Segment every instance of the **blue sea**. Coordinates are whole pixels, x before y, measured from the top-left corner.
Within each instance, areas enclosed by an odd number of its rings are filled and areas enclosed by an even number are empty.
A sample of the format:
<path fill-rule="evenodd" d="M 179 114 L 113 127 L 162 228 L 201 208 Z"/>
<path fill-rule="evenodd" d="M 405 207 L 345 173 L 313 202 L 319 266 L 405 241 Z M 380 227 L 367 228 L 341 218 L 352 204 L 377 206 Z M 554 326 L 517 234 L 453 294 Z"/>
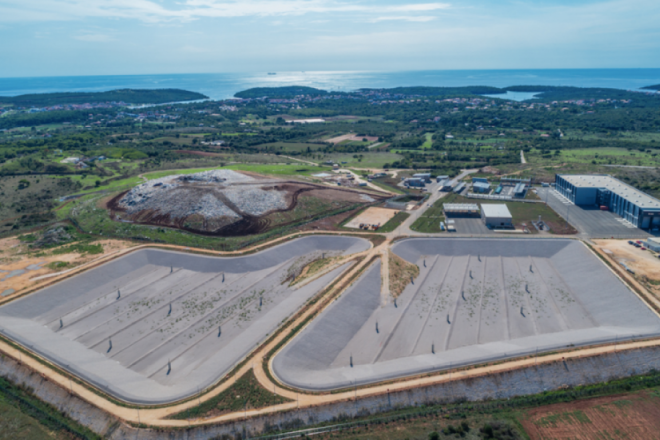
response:
<path fill-rule="evenodd" d="M 104 91 L 123 88 L 145 89 L 176 88 L 198 92 L 217 100 L 231 98 L 236 92 L 250 88 L 293 85 L 304 85 L 332 91 L 350 91 L 362 88 L 389 88 L 403 86 L 436 86 L 451 87 L 477 85 L 500 87 L 519 85 L 542 85 L 613 88 L 636 91 L 645 86 L 660 84 L 660 69 L 556 69 L 552 70 L 463 70 L 384 72 L 353 71 L 299 72 L 277 72 L 273 76 L 266 73 L 166 74 L 144 75 L 47 77 L 21 78 L 0 78 L 0 96 L 13 96 L 35 93 Z"/>

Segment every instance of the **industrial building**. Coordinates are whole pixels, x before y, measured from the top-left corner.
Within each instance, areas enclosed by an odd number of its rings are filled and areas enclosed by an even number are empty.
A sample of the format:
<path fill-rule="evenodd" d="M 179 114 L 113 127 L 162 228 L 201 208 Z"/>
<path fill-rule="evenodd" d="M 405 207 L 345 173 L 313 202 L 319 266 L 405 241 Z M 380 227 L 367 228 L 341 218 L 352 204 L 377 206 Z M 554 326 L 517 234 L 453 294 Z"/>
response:
<path fill-rule="evenodd" d="M 441 182 L 440 181 L 439 187 L 440 191 L 448 191 L 446 192 L 452 191 L 452 190 L 456 184 L 457 183 L 453 180 L 446 179 Z"/>
<path fill-rule="evenodd" d="M 481 204 L 481 216 L 488 228 L 512 228 L 514 227 L 511 214 L 506 204 Z"/>
<path fill-rule="evenodd" d="M 660 252 L 660 238 L 659 238 L 651 237 L 653 238 L 648 238 L 645 243 L 647 248 L 655 252 Z"/>
<path fill-rule="evenodd" d="M 437 184 L 438 183 L 440 183 L 444 181 L 449 179 L 449 176 L 445 175 L 440 175 L 436 177 Z"/>
<path fill-rule="evenodd" d="M 651 230 L 660 228 L 660 201 L 625 183 L 608 175 L 556 175 L 556 190 L 570 201 L 579 206 L 599 206 L 604 210 L 610 210 L 623 218 L 638 228 Z"/>
<path fill-rule="evenodd" d="M 491 187 L 490 183 L 486 182 L 478 181 L 473 183 L 472 188 L 474 192 L 483 193 L 489 193 Z"/>
<path fill-rule="evenodd" d="M 524 183 L 519 183 L 515 185 L 513 192 L 515 197 L 524 197 L 526 192 L 526 184 Z"/>
<path fill-rule="evenodd" d="M 478 204 L 462 203 L 447 203 L 443 204 L 444 217 L 480 217 L 480 210 Z"/>
<path fill-rule="evenodd" d="M 431 174 L 429 173 L 420 173 L 412 175 L 414 176 L 412 177 L 416 179 L 421 179 L 426 183 L 431 183 Z"/>
<path fill-rule="evenodd" d="M 453 192 L 459 194 L 464 190 L 467 186 L 465 182 L 461 182 L 453 188 Z"/>
<path fill-rule="evenodd" d="M 418 178 L 410 178 L 405 180 L 404 185 L 410 187 L 425 187 L 426 183 L 424 179 Z"/>

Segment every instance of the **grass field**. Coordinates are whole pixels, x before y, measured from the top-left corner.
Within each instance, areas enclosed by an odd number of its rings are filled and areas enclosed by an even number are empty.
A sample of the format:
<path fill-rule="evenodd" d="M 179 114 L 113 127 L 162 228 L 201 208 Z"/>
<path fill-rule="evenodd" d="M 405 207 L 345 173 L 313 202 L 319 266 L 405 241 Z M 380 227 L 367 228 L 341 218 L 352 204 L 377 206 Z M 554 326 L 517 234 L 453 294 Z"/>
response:
<path fill-rule="evenodd" d="M 155 179 L 171 175 L 190 174 L 216 169 L 225 169 L 241 171 L 248 171 L 266 175 L 285 176 L 307 176 L 318 173 L 331 171 L 331 167 L 318 167 L 301 163 L 295 163 L 291 164 L 236 164 L 223 167 L 215 167 L 199 168 L 179 170 L 170 170 L 158 171 L 145 174 L 145 177 L 149 180 Z"/>
<path fill-rule="evenodd" d="M 417 232 L 430 233 L 441 233 L 440 226 L 440 222 L 446 221 L 443 212 L 443 203 L 453 203 L 452 199 L 453 193 L 437 201 L 430 207 L 410 226 L 410 229 Z"/>
<path fill-rule="evenodd" d="M 218 395 L 199 405 L 173 416 L 172 419 L 183 419 L 203 417 L 208 417 L 236 411 L 255 409 L 284 403 L 290 400 L 264 389 L 259 383 L 254 375 L 253 370 L 250 370 L 239 379 L 230 387 Z"/>
<path fill-rule="evenodd" d="M 602 148 L 593 148 L 561 150 L 558 155 L 552 153 L 550 157 L 543 157 L 540 150 L 534 149 L 524 155 L 530 163 L 554 164 L 552 163 L 585 163 L 605 165 L 611 165 L 615 164 L 620 165 L 645 166 L 660 166 L 660 157 L 655 150 L 648 150 L 642 151 L 623 148 L 606 147 Z"/>
<path fill-rule="evenodd" d="M 386 233 L 394 231 L 397 227 L 401 225 L 411 214 L 404 212 L 399 212 L 386 223 L 378 229 L 378 233 Z"/>
<path fill-rule="evenodd" d="M 362 152 L 358 153 L 352 153 L 323 155 L 322 159 L 317 160 L 323 162 L 330 160 L 345 167 L 368 168 L 382 168 L 386 164 L 401 160 L 403 157 L 397 154 L 386 152 Z M 353 157 L 356 154 L 358 158 Z M 342 164 L 342 162 L 347 162 L 346 164 Z"/>
<path fill-rule="evenodd" d="M 660 142 L 660 133 L 644 132 L 621 131 L 601 133 L 584 132 L 580 130 L 564 130 L 565 139 L 601 140 L 605 139 L 608 140 L 635 141 L 640 142 L 648 142 L 652 144 L 656 144 Z"/>
<path fill-rule="evenodd" d="M 432 138 L 433 134 L 431 133 L 427 133 L 425 134 L 426 140 L 422 145 L 422 146 L 419 148 L 428 150 L 432 148 L 432 144 L 433 142 Z"/>

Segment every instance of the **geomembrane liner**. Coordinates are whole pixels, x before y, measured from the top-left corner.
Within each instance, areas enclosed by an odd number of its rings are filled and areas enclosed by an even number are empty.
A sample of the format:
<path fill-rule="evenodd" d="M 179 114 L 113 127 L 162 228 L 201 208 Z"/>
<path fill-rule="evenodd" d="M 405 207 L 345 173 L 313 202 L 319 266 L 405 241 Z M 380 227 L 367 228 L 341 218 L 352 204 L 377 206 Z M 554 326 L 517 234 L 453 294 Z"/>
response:
<path fill-rule="evenodd" d="M 396 300 L 380 297 L 380 264 L 373 265 L 354 285 L 289 343 L 273 360 L 273 369 L 278 378 L 288 385 L 311 390 L 327 390 L 368 383 L 576 345 L 584 345 L 660 334 L 660 318 L 650 309 L 594 255 L 579 241 L 564 239 L 419 239 L 401 240 L 392 246 L 393 252 L 420 267 L 420 274 Z"/>
<path fill-rule="evenodd" d="M 359 238 L 331 236 L 312 236 L 297 239 L 244 257 L 211 257 L 154 249 L 139 250 L 0 307 L 0 332 L 120 399 L 136 403 L 166 403 L 187 397 L 212 384 L 226 374 L 286 319 L 348 267 L 344 265 L 307 284 L 289 287 L 292 271 L 317 258 L 352 254 L 370 248 L 370 242 Z"/>

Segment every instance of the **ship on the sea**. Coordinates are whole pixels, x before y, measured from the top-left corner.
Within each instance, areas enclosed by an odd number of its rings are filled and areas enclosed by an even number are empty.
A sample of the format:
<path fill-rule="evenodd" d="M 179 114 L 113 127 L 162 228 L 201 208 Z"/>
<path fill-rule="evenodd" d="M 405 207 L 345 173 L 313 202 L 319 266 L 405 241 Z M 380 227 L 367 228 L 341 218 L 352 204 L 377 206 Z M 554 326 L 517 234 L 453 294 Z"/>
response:
<path fill-rule="evenodd" d="M 268 75 L 276 75 L 276 73 L 272 72 L 268 72 Z"/>

